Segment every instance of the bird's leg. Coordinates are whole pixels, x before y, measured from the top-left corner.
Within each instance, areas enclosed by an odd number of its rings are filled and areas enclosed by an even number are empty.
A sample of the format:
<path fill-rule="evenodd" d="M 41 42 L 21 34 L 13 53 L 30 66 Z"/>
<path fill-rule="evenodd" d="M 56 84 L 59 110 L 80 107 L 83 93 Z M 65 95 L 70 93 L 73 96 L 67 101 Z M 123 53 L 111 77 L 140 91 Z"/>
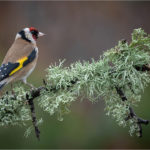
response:
<path fill-rule="evenodd" d="M 25 78 L 24 80 L 22 80 L 24 84 L 28 85 L 32 90 L 36 89 L 33 85 L 27 82 Z"/>

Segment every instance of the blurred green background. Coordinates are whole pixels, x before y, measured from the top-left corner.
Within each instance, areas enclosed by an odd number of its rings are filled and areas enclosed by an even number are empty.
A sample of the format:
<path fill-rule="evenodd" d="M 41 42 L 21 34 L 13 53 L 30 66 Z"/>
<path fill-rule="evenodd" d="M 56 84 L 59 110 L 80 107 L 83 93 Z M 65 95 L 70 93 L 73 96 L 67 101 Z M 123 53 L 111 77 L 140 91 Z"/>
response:
<path fill-rule="evenodd" d="M 57 2 L 51 1 L 47 2 L 0 2 L 0 63 L 2 60 L 13 41 L 17 32 L 23 28 L 33 26 L 37 28 L 42 32 L 46 33 L 46 36 L 38 40 L 39 52 L 39 60 L 36 69 L 29 78 L 29 82 L 31 82 L 38 87 L 41 84 L 45 74 L 45 69 L 51 64 L 56 62 L 60 59 L 65 59 L 68 61 L 64 64 L 68 66 L 71 63 L 78 60 L 89 60 L 93 57 L 97 61 L 102 52 L 115 46 L 119 40 L 124 38 L 130 41 L 130 36 L 133 29 L 141 27 L 147 32 L 150 33 L 150 2 L 80 2 Z M 36 109 L 39 118 L 43 117 L 44 123 L 40 126 L 41 134 L 41 140 L 38 142 L 33 132 L 31 136 L 27 139 L 23 136 L 24 134 L 25 128 L 16 127 L 0 128 L 0 148 L 71 148 L 150 148 L 150 125 L 142 128 L 144 129 L 143 138 L 131 137 L 129 136 L 127 128 L 123 128 L 118 126 L 115 121 L 105 115 L 104 108 L 104 103 L 101 99 L 98 103 L 93 104 L 87 100 L 81 102 L 79 100 L 72 104 L 71 113 L 65 116 L 63 123 L 58 121 L 55 116 L 50 116 L 44 112 L 37 106 Z M 143 92 L 142 100 L 136 110 L 137 114 L 150 120 L 150 100 L 149 100 L 150 87 Z"/>

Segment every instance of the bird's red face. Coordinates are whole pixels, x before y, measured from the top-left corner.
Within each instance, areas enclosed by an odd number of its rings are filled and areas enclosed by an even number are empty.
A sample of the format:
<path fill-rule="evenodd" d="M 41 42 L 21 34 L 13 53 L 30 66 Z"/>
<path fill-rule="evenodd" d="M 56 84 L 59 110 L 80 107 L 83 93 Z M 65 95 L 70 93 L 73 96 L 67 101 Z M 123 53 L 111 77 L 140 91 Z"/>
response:
<path fill-rule="evenodd" d="M 32 27 L 29 28 L 31 34 L 32 34 L 33 39 L 36 40 L 38 39 L 40 33 L 39 32 L 36 28 Z"/>

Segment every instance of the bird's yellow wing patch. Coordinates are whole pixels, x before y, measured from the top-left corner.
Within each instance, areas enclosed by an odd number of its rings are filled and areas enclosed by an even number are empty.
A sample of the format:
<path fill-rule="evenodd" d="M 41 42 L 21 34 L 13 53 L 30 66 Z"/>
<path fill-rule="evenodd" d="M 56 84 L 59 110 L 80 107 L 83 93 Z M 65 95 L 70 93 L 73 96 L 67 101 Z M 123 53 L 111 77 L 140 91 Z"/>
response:
<path fill-rule="evenodd" d="M 22 68 L 23 68 L 23 65 L 26 60 L 28 60 L 28 56 L 27 58 L 26 56 L 16 61 L 19 63 L 19 66 L 12 71 L 9 75 L 10 77 L 12 75 Z"/>

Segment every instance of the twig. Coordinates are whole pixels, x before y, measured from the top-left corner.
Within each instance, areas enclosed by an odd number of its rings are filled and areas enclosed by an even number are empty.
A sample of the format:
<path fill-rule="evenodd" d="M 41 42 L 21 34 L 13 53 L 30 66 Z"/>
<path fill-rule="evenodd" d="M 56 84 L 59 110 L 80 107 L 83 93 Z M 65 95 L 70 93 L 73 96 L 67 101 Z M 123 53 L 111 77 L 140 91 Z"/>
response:
<path fill-rule="evenodd" d="M 126 101 L 127 99 L 122 90 L 120 89 L 122 88 L 116 87 L 115 87 L 117 92 L 120 96 L 122 100 L 122 101 Z"/>
<path fill-rule="evenodd" d="M 40 88 L 39 90 L 37 90 L 33 92 L 31 92 L 32 97 L 30 99 L 28 94 L 26 94 L 26 96 L 27 100 L 30 107 L 31 113 L 32 121 L 35 131 L 36 136 L 38 139 L 39 141 L 40 137 L 40 131 L 38 127 L 37 122 L 35 111 L 34 102 L 33 101 L 35 97 L 39 96 L 40 92 Z"/>
<path fill-rule="evenodd" d="M 150 67 L 148 65 L 145 65 L 141 66 L 134 66 L 137 71 L 150 71 Z"/>

